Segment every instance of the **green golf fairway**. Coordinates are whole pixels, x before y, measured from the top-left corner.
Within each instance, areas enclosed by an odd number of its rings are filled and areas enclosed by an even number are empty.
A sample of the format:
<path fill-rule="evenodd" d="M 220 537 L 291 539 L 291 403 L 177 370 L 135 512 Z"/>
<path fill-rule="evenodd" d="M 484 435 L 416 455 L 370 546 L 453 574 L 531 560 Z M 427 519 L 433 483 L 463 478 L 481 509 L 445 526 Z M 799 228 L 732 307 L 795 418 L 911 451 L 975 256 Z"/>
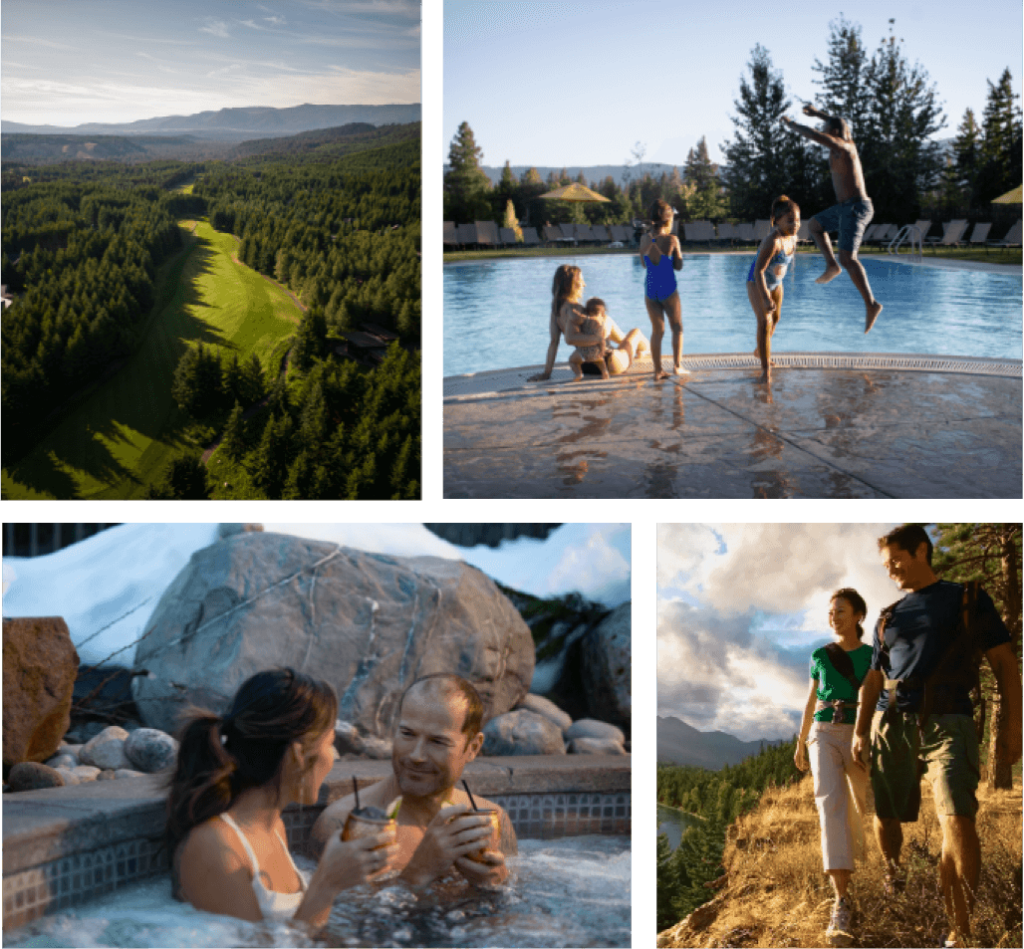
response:
<path fill-rule="evenodd" d="M 186 342 L 199 342 L 237 353 L 242 363 L 255 351 L 269 377 L 275 377 L 280 367 L 270 364 L 271 353 L 283 339 L 295 333 L 302 313 L 285 291 L 232 258 L 238 245 L 234 235 L 218 233 L 204 220 L 199 222 L 187 248 L 161 266 L 157 284 L 157 303 L 140 345 L 115 375 L 89 392 L 61 423 L 12 469 L 2 469 L 2 486 L 4 499 L 119 499 L 144 497 L 148 485 L 159 477 L 173 453 L 185 445 L 181 434 L 189 419 L 177 408 L 170 394 L 173 372 Z"/>

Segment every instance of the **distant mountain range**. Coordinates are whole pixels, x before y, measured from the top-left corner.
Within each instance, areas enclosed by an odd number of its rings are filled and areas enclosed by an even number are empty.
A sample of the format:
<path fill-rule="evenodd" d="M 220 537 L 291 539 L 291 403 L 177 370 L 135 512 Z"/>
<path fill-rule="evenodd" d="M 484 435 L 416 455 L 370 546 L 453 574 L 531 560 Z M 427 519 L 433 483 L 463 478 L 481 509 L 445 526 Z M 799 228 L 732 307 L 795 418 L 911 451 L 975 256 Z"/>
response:
<path fill-rule="evenodd" d="M 285 136 L 270 136 L 236 142 L 204 139 L 193 136 L 121 135 L 86 136 L 67 134 L 48 135 L 4 132 L 0 136 L 0 153 L 4 161 L 28 164 L 49 164 L 73 161 L 114 161 L 128 163 L 159 160 L 198 161 L 217 159 L 229 161 L 255 156 L 279 155 L 291 158 L 310 155 L 329 160 L 359 150 L 378 147 L 420 137 L 421 127 L 419 121 L 405 124 L 377 126 L 367 123 L 350 123 L 336 128 L 316 129 Z"/>
<path fill-rule="evenodd" d="M 312 130 L 336 127 L 354 123 L 367 123 L 371 125 L 402 124 L 419 121 L 421 117 L 420 104 L 368 105 L 304 105 L 287 108 L 255 107 L 233 108 L 201 112 L 193 115 L 156 117 L 128 123 L 87 123 L 71 128 L 0 121 L 0 133 L 90 136 L 190 136 L 205 140 L 241 142 L 258 136 L 264 138 L 293 135 Z"/>
<path fill-rule="evenodd" d="M 621 186 L 626 179 L 627 172 L 633 177 L 641 177 L 637 166 L 617 165 L 600 165 L 596 166 L 565 166 L 566 173 L 574 180 L 582 169 L 588 184 L 592 182 L 599 184 L 610 175 Z M 563 166 L 520 166 L 509 166 L 519 180 L 530 167 L 535 167 L 542 180 L 546 181 L 549 173 L 559 174 Z M 663 173 L 671 174 L 673 167 L 678 167 L 682 175 L 684 161 L 677 166 L 661 163 L 645 162 L 641 173 L 648 173 L 656 179 Z M 490 166 L 480 166 L 494 184 L 499 183 L 505 166 L 498 167 Z"/>
<path fill-rule="evenodd" d="M 762 745 L 774 745 L 782 743 L 780 739 L 770 740 L 743 741 L 722 731 L 703 732 L 673 717 L 659 717 L 657 721 L 657 761 L 680 765 L 691 765 L 716 770 L 726 765 L 736 764 L 748 757 L 760 752 Z"/>

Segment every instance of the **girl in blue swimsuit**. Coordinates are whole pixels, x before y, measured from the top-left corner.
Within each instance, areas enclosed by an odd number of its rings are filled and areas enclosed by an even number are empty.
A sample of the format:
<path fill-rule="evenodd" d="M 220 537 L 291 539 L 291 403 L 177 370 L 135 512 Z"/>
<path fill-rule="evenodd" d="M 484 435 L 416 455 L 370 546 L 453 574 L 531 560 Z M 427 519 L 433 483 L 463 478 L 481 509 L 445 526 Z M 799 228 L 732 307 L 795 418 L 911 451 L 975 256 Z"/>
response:
<path fill-rule="evenodd" d="M 681 303 L 676 285 L 675 271 L 682 269 L 683 261 L 679 239 L 670 233 L 674 211 L 665 201 L 658 199 L 649 208 L 649 218 L 653 221 L 651 231 L 642 237 L 639 251 L 646 271 L 645 290 L 645 304 L 652 324 L 651 347 L 655 380 L 667 378 L 668 374 L 661 366 L 661 346 L 664 333 L 664 320 L 667 315 L 672 333 L 673 367 L 676 375 L 689 374 L 681 365 L 683 334 Z"/>
<path fill-rule="evenodd" d="M 757 319 L 757 344 L 754 353 L 760 360 L 763 372 L 760 382 L 771 383 L 771 340 L 780 318 L 783 295 L 782 281 L 795 256 L 796 234 L 800 225 L 800 209 L 794 201 L 783 194 L 773 202 L 771 213 L 772 229 L 762 242 L 748 273 L 747 280 L 748 297 Z"/>

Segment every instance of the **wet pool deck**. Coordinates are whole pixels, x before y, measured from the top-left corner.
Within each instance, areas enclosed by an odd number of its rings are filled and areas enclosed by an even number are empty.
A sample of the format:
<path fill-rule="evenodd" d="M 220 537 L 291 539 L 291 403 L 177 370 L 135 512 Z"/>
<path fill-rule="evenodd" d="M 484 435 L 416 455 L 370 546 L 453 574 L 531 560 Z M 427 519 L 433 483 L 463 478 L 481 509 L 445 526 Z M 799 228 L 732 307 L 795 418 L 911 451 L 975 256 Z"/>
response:
<path fill-rule="evenodd" d="M 1021 362 L 954 357 L 778 353 L 771 394 L 758 383 L 759 369 L 751 356 L 685 357 L 693 376 L 655 384 L 643 362 L 619 379 L 568 385 L 569 369 L 559 366 L 548 383 L 527 383 L 540 366 L 451 377 L 444 379 L 444 497 L 449 498 L 724 498 L 767 497 L 1020 498 L 1022 494 L 1021 441 Z M 947 259 L 926 253 L 920 261 L 905 253 L 897 260 L 911 266 L 1020 275 L 1023 267 L 992 261 Z"/>
<path fill-rule="evenodd" d="M 526 382 L 540 367 L 500 370 L 444 379 L 444 497 L 451 498 L 1020 498 L 1022 494 L 1022 394 L 1021 361 L 885 354 L 779 353 L 770 389 L 759 382 L 760 368 L 752 355 L 684 356 L 691 375 L 654 383 L 649 363 L 640 362 L 625 375 L 606 381 L 590 377 L 575 385 L 566 365 L 558 366 L 547 383 Z"/>

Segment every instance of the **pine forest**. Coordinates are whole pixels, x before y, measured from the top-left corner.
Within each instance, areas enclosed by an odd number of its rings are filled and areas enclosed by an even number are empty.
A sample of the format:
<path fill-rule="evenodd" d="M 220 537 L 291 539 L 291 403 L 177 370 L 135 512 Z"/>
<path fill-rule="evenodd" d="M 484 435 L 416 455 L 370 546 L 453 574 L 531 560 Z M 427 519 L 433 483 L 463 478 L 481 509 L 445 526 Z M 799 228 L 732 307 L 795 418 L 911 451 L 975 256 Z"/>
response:
<path fill-rule="evenodd" d="M 2 313 L 3 497 L 8 498 L 418 498 L 420 489 L 420 125 L 376 127 L 361 124 L 281 139 L 243 143 L 229 160 L 127 164 L 101 160 L 35 165 L 3 162 L 2 279 L 11 304 Z"/>

